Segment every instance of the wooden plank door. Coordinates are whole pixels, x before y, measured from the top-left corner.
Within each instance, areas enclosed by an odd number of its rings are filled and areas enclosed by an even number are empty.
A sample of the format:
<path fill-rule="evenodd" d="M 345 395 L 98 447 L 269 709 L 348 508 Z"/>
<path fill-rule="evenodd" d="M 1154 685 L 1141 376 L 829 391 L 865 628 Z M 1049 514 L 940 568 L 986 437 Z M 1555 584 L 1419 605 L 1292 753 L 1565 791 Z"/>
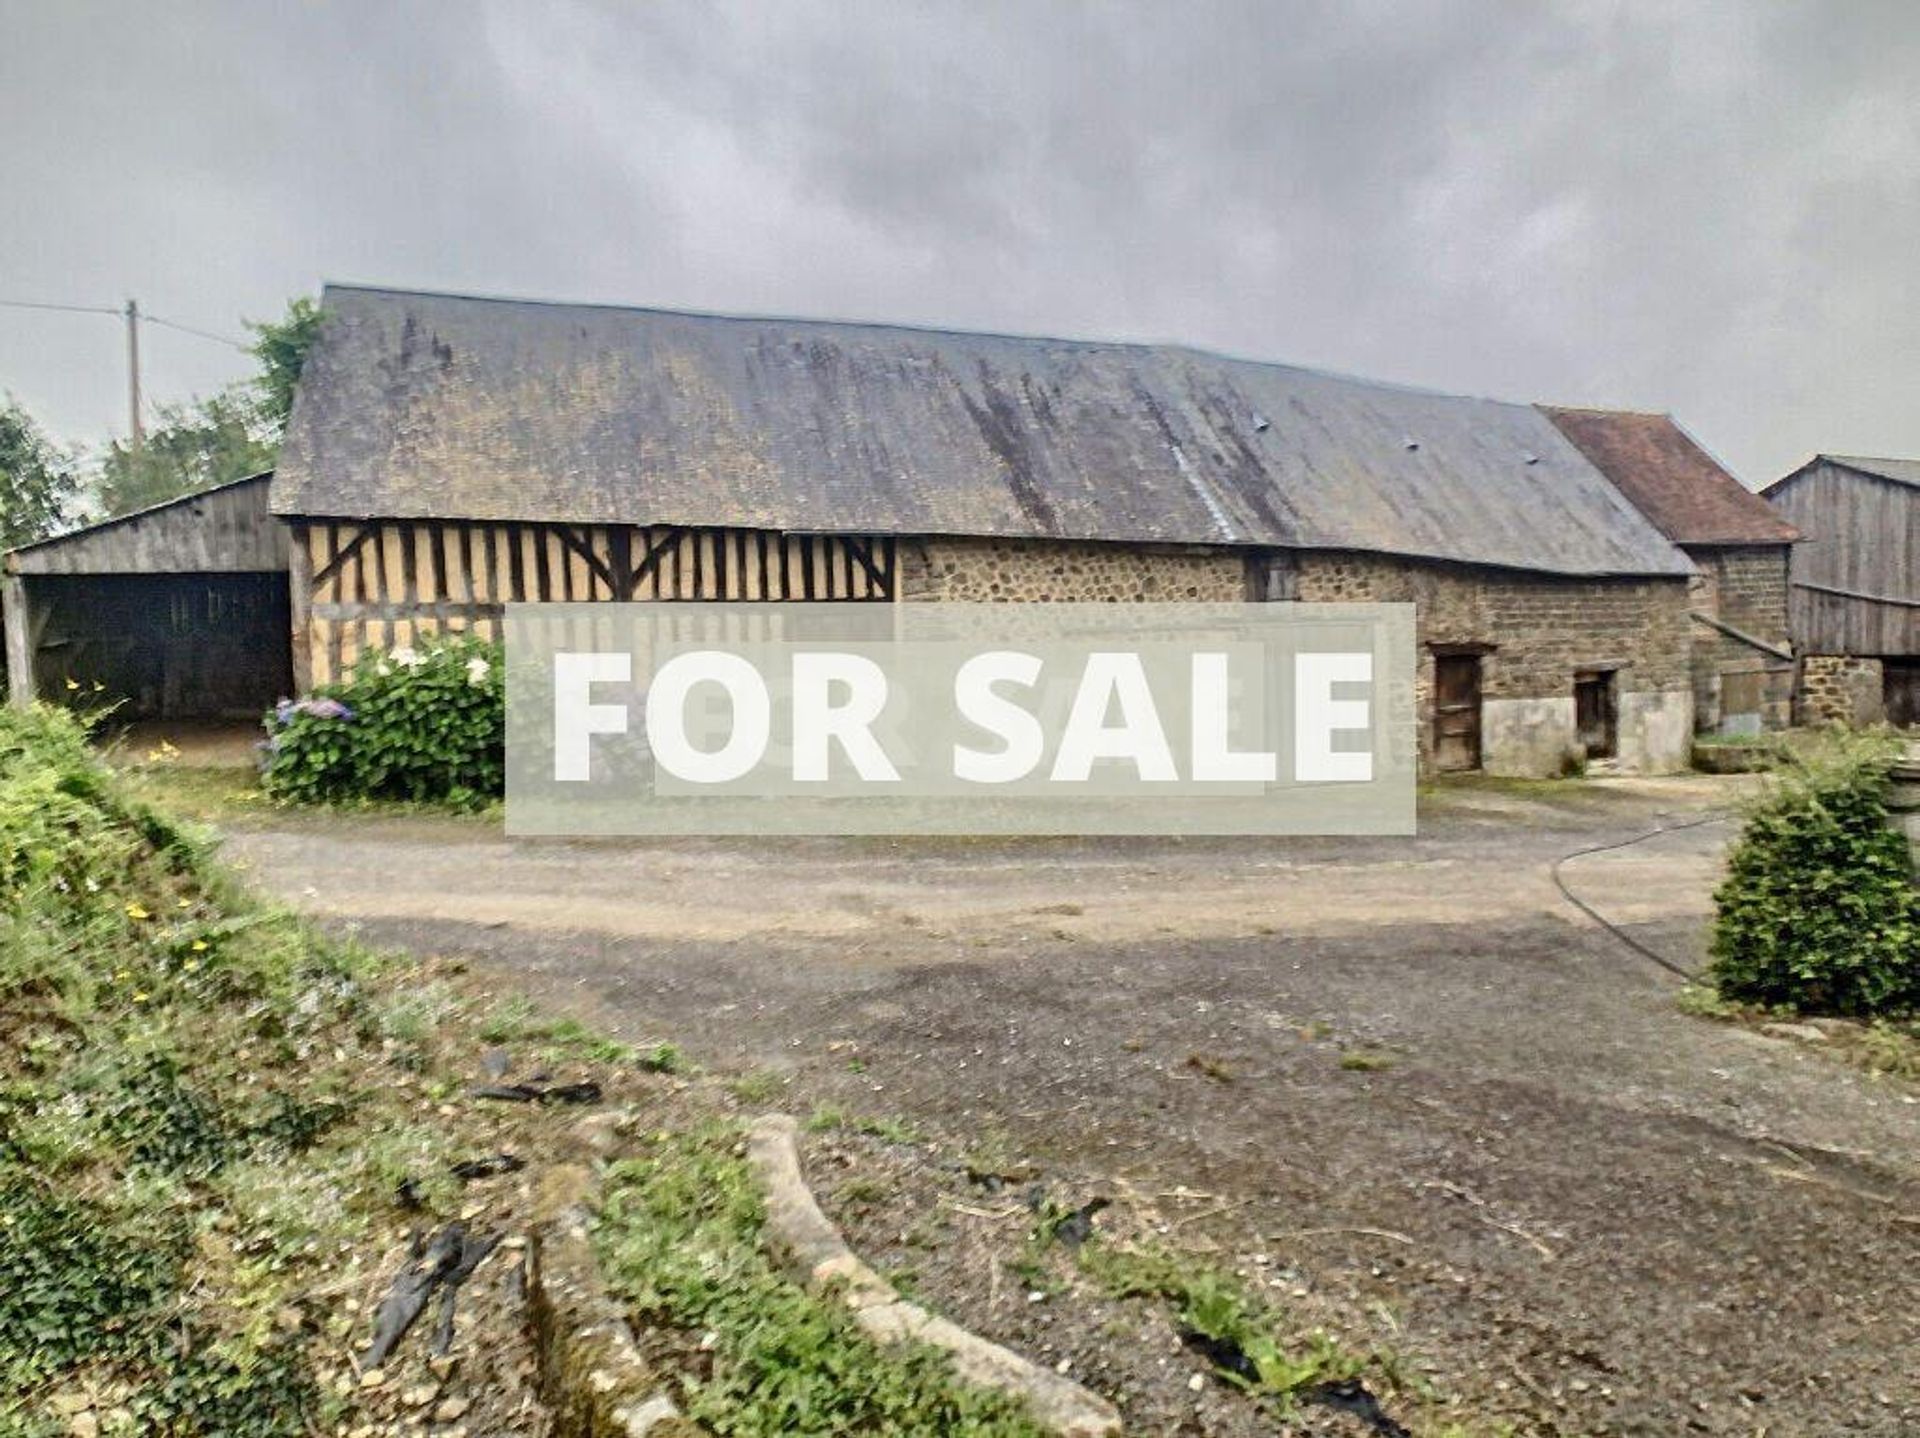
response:
<path fill-rule="evenodd" d="M 1441 772 L 1472 771 L 1481 767 L 1481 656 L 1474 654 L 1440 654 L 1435 656 L 1433 731 L 1434 767 Z"/>

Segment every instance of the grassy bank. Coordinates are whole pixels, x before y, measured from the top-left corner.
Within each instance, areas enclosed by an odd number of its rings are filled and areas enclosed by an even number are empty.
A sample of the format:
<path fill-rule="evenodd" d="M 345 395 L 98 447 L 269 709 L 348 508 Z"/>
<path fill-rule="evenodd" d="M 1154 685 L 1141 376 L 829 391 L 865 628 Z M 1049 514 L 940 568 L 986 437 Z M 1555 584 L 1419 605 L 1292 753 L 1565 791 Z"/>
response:
<path fill-rule="evenodd" d="M 875 1432 L 1024 1435 L 1035 1431 L 1011 1404 L 963 1387 L 932 1353 L 874 1349 L 833 1305 L 786 1282 L 760 1250 L 758 1216 L 726 1128 L 747 1101 L 720 1081 L 695 1077 L 671 1043 L 628 1046 L 489 990 L 457 963 L 390 959 L 324 935 L 247 892 L 213 859 L 208 835 L 174 820 L 101 765 L 70 718 L 8 711 L 0 716 L 0 1435 L 260 1435 L 329 1432 L 544 1432 L 519 1286 L 524 1239 L 543 1216 L 579 1197 L 582 1171 L 573 1134 L 583 1112 L 646 1117 L 624 1125 L 637 1155 L 612 1170 L 604 1250 L 670 1388 L 717 1433 L 839 1432 L 848 1413 Z M 444 1355 L 434 1351 L 435 1310 L 374 1367 L 364 1361 L 388 1285 L 454 1224 L 496 1246 L 459 1292 Z M 476 1088 L 504 1075 L 503 1084 L 566 1085 L 587 1105 L 494 1101 Z"/>

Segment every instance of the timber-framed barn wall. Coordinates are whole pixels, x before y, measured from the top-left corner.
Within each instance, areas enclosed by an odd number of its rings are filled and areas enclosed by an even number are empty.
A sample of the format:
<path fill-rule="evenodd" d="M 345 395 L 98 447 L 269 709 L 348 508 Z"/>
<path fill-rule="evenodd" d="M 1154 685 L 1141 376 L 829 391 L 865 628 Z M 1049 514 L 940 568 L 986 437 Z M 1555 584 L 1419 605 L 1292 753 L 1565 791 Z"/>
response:
<path fill-rule="evenodd" d="M 893 537 L 797 534 L 755 529 L 432 520 L 351 520 L 291 517 L 292 621 L 296 681 L 304 688 L 343 677 L 361 653 L 405 645 L 430 632 L 473 631 L 489 639 L 500 639 L 504 605 L 514 602 L 735 600 L 889 601 L 896 597 L 897 547 Z"/>

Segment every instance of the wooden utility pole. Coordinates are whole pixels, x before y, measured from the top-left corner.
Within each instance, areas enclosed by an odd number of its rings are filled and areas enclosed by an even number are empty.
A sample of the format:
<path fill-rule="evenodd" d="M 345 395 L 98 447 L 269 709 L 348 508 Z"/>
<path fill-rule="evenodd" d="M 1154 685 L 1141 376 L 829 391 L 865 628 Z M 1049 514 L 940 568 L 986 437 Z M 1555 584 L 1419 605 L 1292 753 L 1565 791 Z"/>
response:
<path fill-rule="evenodd" d="M 130 450 L 137 456 L 141 451 L 143 440 L 139 351 L 139 313 L 136 300 L 128 299 L 125 309 L 127 332 L 129 374 Z"/>

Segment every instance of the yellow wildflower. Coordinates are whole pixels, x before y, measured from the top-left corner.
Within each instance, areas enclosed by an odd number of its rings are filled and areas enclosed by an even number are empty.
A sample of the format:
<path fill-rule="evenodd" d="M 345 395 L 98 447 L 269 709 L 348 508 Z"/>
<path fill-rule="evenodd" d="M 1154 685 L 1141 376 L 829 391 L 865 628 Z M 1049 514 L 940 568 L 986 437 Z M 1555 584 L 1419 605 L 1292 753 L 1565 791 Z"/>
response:
<path fill-rule="evenodd" d="M 65 686 L 68 691 L 77 691 L 81 687 L 78 681 L 68 677 L 65 681 Z"/>
<path fill-rule="evenodd" d="M 149 1001 L 150 995 L 143 991 L 132 994 L 132 1000 L 136 1003 L 144 1003 Z"/>
<path fill-rule="evenodd" d="M 151 916 L 150 912 L 141 905 L 137 902 L 126 905 L 125 912 L 128 917 L 137 921 L 149 919 Z"/>
<path fill-rule="evenodd" d="M 195 952 L 205 952 L 209 947 L 208 943 L 204 940 L 196 939 L 190 945 L 191 950 Z"/>

